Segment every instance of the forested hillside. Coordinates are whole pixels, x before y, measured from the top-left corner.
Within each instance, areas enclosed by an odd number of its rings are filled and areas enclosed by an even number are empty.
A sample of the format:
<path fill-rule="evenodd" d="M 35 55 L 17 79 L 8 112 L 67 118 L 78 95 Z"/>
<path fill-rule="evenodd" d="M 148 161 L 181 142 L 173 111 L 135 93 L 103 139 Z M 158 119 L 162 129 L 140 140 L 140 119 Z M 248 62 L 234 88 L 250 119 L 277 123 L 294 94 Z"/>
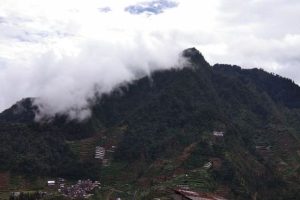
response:
<path fill-rule="evenodd" d="M 84 122 L 71 121 L 65 116 L 59 116 L 47 122 L 35 122 L 34 117 L 39 108 L 33 105 L 34 99 L 25 99 L 0 114 L 0 170 L 33 177 L 48 176 L 60 176 L 74 179 L 84 177 L 99 179 L 105 184 L 118 189 L 130 192 L 138 191 L 139 199 L 168 198 L 170 188 L 174 188 L 179 185 L 188 185 L 192 190 L 215 193 L 230 199 L 298 199 L 300 187 L 300 87 L 290 80 L 258 69 L 242 69 L 236 66 L 218 64 L 211 67 L 197 49 L 193 48 L 185 50 L 182 55 L 190 62 L 184 68 L 156 71 L 152 75 L 121 86 L 111 93 L 99 97 L 91 107 L 93 115 Z M 110 165 L 104 167 L 93 159 L 93 155 L 89 157 L 82 153 L 83 149 L 93 148 L 99 144 L 109 146 L 117 146 L 116 151 L 109 157 Z M 212 168 L 203 168 L 209 161 L 213 164 Z M 213 135 L 214 131 L 223 132 L 222 136 Z"/>

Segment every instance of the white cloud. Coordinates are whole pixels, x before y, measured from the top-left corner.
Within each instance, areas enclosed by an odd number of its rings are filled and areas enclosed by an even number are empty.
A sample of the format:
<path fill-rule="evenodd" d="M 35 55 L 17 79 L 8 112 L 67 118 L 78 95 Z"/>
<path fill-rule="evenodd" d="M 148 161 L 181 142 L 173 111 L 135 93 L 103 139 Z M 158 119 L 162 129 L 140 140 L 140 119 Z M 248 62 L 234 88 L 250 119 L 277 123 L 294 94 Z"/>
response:
<path fill-rule="evenodd" d="M 228 63 L 241 65 L 245 67 L 261 67 L 273 72 L 289 77 L 300 83 L 300 71 L 298 67 L 300 62 L 300 26 L 297 26 L 297 21 L 300 17 L 300 2 L 296 0 L 252 0 L 248 1 L 238 0 L 227 1 L 223 0 L 176 0 L 177 6 L 155 15 L 132 15 L 124 9 L 130 5 L 145 4 L 146 0 L 25 0 L 0 0 L 0 89 L 1 93 L 0 104 L 0 110 L 5 109 L 20 98 L 29 96 L 40 97 L 40 101 L 44 104 L 45 113 L 52 115 L 58 112 L 66 112 L 75 117 L 81 117 L 89 114 L 87 99 L 93 98 L 95 86 L 102 92 L 109 91 L 118 84 L 137 78 L 137 74 L 146 74 L 156 69 L 174 66 L 179 52 L 185 48 L 195 46 L 201 51 L 211 64 L 217 63 Z M 78 113 L 75 109 L 83 111 Z"/>

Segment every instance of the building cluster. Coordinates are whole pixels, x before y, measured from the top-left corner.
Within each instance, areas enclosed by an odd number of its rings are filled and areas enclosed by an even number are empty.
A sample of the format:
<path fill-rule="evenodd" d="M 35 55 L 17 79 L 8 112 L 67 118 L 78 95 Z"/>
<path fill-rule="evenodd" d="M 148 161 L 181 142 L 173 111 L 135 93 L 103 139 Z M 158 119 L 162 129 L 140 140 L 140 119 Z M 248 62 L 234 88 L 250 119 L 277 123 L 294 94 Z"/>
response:
<path fill-rule="evenodd" d="M 74 185 L 73 185 L 66 187 L 60 187 L 59 190 L 63 195 L 69 198 L 74 199 L 79 199 L 88 198 L 93 195 L 89 193 L 95 189 L 100 187 L 100 182 L 96 181 L 94 182 L 88 179 L 89 180 L 80 180 Z"/>
<path fill-rule="evenodd" d="M 95 148 L 95 157 L 93 158 L 101 160 L 102 164 L 106 167 L 110 165 L 110 162 L 109 157 L 115 152 L 116 148 L 116 146 L 112 145 L 113 146 L 107 145 L 105 147 L 97 146 Z"/>
<path fill-rule="evenodd" d="M 58 180 L 49 180 L 47 181 L 47 185 L 50 187 L 56 187 L 54 186 L 64 187 L 65 183 L 65 179 L 61 178 L 56 179 Z"/>

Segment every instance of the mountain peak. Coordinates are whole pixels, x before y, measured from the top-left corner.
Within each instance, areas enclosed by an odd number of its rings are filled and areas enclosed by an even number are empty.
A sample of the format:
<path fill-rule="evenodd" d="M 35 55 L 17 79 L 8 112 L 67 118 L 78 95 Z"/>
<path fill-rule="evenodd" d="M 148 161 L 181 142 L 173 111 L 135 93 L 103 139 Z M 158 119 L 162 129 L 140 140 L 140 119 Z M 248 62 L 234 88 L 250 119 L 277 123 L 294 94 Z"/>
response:
<path fill-rule="evenodd" d="M 188 48 L 183 51 L 183 55 L 187 57 L 189 57 L 193 55 L 201 55 L 200 51 L 194 47 L 190 47 L 192 48 Z"/>
<path fill-rule="evenodd" d="M 194 47 L 186 49 L 182 52 L 182 56 L 189 59 L 191 63 L 195 64 L 208 65 L 209 65 L 207 61 L 206 61 L 204 57 L 200 52 L 199 50 Z"/>
<path fill-rule="evenodd" d="M 34 121 L 36 111 L 38 110 L 38 107 L 33 104 L 34 98 L 25 98 L 19 101 L 8 109 L 4 110 L 1 114 L 0 112 L 0 121 L 13 121 L 21 123 L 25 123 Z"/>

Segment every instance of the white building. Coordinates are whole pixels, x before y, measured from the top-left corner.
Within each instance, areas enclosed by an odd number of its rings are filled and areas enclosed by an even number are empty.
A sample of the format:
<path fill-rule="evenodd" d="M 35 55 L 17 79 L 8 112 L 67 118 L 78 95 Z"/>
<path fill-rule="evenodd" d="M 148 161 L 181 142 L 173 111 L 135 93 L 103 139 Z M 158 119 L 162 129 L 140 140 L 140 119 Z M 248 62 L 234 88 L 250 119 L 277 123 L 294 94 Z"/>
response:
<path fill-rule="evenodd" d="M 53 180 L 48 180 L 47 182 L 48 186 L 55 186 L 55 181 Z"/>
<path fill-rule="evenodd" d="M 99 159 L 103 160 L 105 155 L 105 148 L 98 146 L 95 148 L 95 159 Z"/>
<path fill-rule="evenodd" d="M 222 131 L 213 131 L 213 135 L 216 137 L 224 137 L 224 132 Z"/>
<path fill-rule="evenodd" d="M 209 162 L 207 163 L 203 166 L 205 169 L 210 169 L 212 167 L 212 163 L 211 162 Z"/>

